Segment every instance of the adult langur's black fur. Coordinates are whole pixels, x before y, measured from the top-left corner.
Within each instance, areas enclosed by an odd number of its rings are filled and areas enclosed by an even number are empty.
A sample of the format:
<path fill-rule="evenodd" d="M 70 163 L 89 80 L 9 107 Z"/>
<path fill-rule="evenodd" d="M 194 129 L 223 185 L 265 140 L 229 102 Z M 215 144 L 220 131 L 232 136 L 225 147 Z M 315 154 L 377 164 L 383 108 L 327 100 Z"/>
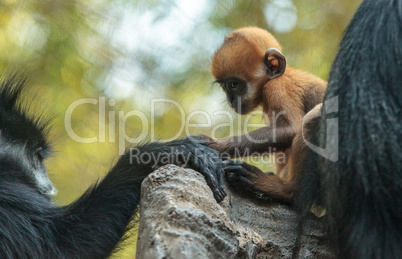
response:
<path fill-rule="evenodd" d="M 27 114 L 19 103 L 20 94 L 24 84 L 16 75 L 2 81 L 0 91 L 0 258 L 104 258 L 110 255 L 116 247 L 124 234 L 129 228 L 129 223 L 136 211 L 140 197 L 140 186 L 144 178 L 156 168 L 151 167 L 155 161 L 143 163 L 134 158 L 131 164 L 129 151 L 123 155 L 102 181 L 92 187 L 76 201 L 68 206 L 60 207 L 52 204 L 50 198 L 55 191 L 47 176 L 46 171 L 42 163 L 49 153 L 49 144 L 47 138 L 47 125 L 38 118 Z M 136 147 L 141 154 L 148 153 L 151 158 L 161 155 L 168 159 L 160 160 L 159 167 L 166 162 L 180 164 L 187 162 L 187 166 L 203 173 L 217 200 L 222 200 L 225 195 L 221 185 L 223 170 L 217 152 L 203 145 L 192 142 L 189 137 L 184 139 L 165 143 L 156 142 Z M 185 161 L 189 154 L 191 159 Z"/>
<path fill-rule="evenodd" d="M 318 170 L 312 171 L 317 165 L 312 164 L 313 153 L 309 154 L 307 169 L 304 173 L 302 192 L 295 203 L 305 208 L 314 203 L 323 204 L 325 208 L 329 225 L 329 236 L 335 241 L 338 258 L 402 258 L 402 123 L 402 0 L 367 0 L 362 3 L 347 29 L 331 70 L 325 101 L 334 97 L 338 98 L 339 143 L 325 143 L 325 136 L 318 139 L 322 147 L 339 145 L 339 159 L 335 163 L 325 159 L 318 158 Z M 326 131 L 325 114 L 318 127 L 321 133 Z M 328 114 L 327 118 L 334 115 Z"/>

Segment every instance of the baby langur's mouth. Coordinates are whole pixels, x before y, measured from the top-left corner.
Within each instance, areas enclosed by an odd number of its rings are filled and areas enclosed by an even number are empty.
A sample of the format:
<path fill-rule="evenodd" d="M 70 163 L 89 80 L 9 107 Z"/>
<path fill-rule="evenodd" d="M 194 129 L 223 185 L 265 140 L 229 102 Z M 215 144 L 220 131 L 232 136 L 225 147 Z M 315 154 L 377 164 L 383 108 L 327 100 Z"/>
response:
<path fill-rule="evenodd" d="M 242 105 L 235 105 L 231 106 L 235 111 L 235 112 L 239 114 L 244 115 L 248 113 L 247 105 L 244 103 L 240 104 Z"/>

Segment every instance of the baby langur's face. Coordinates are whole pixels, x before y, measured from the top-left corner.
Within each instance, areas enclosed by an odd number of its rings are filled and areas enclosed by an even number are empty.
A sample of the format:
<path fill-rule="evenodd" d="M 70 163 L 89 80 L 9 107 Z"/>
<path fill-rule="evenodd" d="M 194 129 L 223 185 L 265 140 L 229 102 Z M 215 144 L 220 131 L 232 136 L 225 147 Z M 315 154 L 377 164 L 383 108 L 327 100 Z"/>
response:
<path fill-rule="evenodd" d="M 255 102 L 255 98 L 253 92 L 253 86 L 249 84 L 246 80 L 239 77 L 232 76 L 216 81 L 221 87 L 225 93 L 227 98 L 228 103 L 237 113 L 242 114 L 247 114 L 258 106 L 258 103 Z"/>

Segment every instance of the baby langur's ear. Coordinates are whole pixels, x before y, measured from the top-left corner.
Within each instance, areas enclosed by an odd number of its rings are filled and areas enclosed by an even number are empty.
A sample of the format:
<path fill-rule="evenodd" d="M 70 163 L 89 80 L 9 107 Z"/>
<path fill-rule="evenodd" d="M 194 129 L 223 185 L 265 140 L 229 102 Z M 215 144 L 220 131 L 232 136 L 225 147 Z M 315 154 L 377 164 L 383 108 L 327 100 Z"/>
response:
<path fill-rule="evenodd" d="M 286 66 L 286 60 L 285 56 L 277 49 L 275 48 L 271 48 L 266 51 L 264 60 L 265 64 L 267 67 L 267 73 L 269 74 L 270 78 L 271 79 L 272 79 L 281 75 L 284 73 Z"/>

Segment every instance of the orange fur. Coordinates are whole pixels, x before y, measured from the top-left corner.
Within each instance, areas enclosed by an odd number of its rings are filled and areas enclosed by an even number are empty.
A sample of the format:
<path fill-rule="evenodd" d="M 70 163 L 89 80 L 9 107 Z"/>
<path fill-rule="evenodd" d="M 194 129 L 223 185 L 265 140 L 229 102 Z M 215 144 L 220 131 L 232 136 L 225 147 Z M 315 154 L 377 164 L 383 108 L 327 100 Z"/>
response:
<path fill-rule="evenodd" d="M 300 134 L 303 117 L 312 109 L 323 100 L 327 82 L 307 72 L 287 66 L 282 75 L 272 78 L 264 62 L 266 51 L 270 48 L 282 49 L 275 38 L 268 32 L 262 29 L 254 27 L 246 27 L 234 31 L 226 37 L 222 46 L 217 50 L 212 59 L 211 70 L 213 76 L 218 80 L 234 77 L 247 81 L 247 91 L 253 94 L 246 100 L 251 110 L 261 105 L 264 112 L 269 118 L 268 124 L 276 127 L 282 136 L 281 140 L 287 142 L 283 145 L 291 146 L 282 150 L 286 156 L 285 162 L 277 164 L 277 174 L 281 176 L 273 175 L 266 176 L 257 173 L 253 176 L 255 180 L 253 185 L 260 192 L 276 196 L 283 196 L 283 200 L 288 201 L 293 192 L 293 184 L 300 166 L 298 157 L 303 150 L 304 146 Z M 238 142 L 234 141 L 232 136 L 226 139 L 216 141 L 212 146 L 222 152 L 227 152 L 233 149 L 254 145 L 245 140 Z M 279 61 L 269 56 L 269 61 L 276 69 Z M 275 122 L 275 116 L 281 112 L 285 113 L 277 117 Z"/>
<path fill-rule="evenodd" d="M 215 54 L 213 58 L 211 70 L 212 74 L 215 78 L 224 78 L 231 75 L 236 75 L 242 77 L 248 81 L 252 80 L 254 77 L 254 73 L 259 62 L 263 62 L 265 51 L 270 48 L 276 48 L 281 51 L 281 47 L 274 37 L 268 32 L 262 29 L 254 27 L 246 27 L 233 31 L 230 35 L 225 37 L 225 41 L 219 50 Z"/>

